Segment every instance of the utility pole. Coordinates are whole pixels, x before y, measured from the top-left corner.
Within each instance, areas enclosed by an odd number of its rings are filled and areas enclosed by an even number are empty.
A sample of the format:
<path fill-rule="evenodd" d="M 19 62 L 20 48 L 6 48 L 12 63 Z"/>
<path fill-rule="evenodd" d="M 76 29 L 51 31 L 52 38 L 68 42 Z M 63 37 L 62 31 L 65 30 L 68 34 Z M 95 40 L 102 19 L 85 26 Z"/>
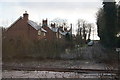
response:
<path fill-rule="evenodd" d="M 71 34 L 71 37 L 70 37 L 72 41 L 72 23 L 70 24 L 71 28 L 70 30 Z"/>
<path fill-rule="evenodd" d="M 94 34 L 95 28 L 93 26 L 93 43 L 94 41 Z"/>
<path fill-rule="evenodd" d="M 118 71 L 117 76 L 118 78 L 116 79 L 120 80 L 120 63 L 119 65 L 120 59 L 120 48 L 116 48 L 117 53 L 118 57 L 118 62 L 117 60 L 118 64 L 117 62 L 118 66 Z"/>

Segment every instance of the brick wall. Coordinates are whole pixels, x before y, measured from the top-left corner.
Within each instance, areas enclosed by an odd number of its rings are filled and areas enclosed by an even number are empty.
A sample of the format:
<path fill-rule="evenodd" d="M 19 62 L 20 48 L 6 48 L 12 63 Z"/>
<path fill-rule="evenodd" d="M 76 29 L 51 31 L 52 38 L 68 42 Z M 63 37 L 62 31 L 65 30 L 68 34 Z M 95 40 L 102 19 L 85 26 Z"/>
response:
<path fill-rule="evenodd" d="M 19 18 L 15 23 L 12 23 L 14 24 L 10 26 L 7 30 L 5 34 L 6 37 L 10 39 L 31 39 L 32 40 L 37 39 L 38 31 L 34 29 L 34 28 L 29 25 L 27 21 L 29 20 L 25 17 L 25 20 L 24 17 L 22 18 L 23 17 Z"/>

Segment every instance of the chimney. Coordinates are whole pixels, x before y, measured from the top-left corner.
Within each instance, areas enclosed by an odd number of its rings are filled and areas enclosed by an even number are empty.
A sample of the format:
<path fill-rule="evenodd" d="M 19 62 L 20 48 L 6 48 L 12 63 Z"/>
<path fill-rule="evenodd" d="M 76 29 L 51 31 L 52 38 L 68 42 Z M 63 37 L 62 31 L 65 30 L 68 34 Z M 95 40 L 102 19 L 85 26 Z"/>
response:
<path fill-rule="evenodd" d="M 67 29 L 68 28 L 64 27 L 64 31 L 67 31 Z"/>
<path fill-rule="evenodd" d="M 28 21 L 28 14 L 26 10 L 25 13 L 23 15 L 23 19 L 26 21 Z"/>
<path fill-rule="evenodd" d="M 54 28 L 55 28 L 55 22 L 53 25 L 51 22 L 51 27 Z"/>
<path fill-rule="evenodd" d="M 47 27 L 47 19 L 45 20 L 43 20 L 42 25 L 43 26 Z"/>

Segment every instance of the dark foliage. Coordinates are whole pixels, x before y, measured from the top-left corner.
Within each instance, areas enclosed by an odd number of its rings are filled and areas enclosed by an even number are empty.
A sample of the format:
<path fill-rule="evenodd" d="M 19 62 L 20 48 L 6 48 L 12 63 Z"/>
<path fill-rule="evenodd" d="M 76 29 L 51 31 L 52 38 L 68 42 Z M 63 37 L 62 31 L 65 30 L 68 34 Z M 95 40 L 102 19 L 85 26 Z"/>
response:
<path fill-rule="evenodd" d="M 19 59 L 32 58 L 47 59 L 58 59 L 60 58 L 60 54 L 63 54 L 65 50 L 68 46 L 67 46 L 69 43 L 69 47 L 71 43 L 70 43 L 63 40 L 55 40 L 53 41 L 51 40 L 52 41 L 46 40 L 32 41 L 28 40 L 30 41 L 22 39 L 16 40 L 18 39 L 13 40 L 3 39 L 3 43 L 2 48 L 3 55 L 1 56 L 3 56 L 3 60 L 10 59 L 17 59 L 15 58 Z"/>
<path fill-rule="evenodd" d="M 97 23 L 98 31 L 98 35 L 100 38 L 101 43 L 106 47 L 107 47 L 111 48 L 116 47 L 116 39 L 117 29 L 116 31 L 117 27 L 117 10 L 115 2 L 104 2 L 104 4 L 103 8 L 102 8 L 98 11 L 97 18 Z"/>

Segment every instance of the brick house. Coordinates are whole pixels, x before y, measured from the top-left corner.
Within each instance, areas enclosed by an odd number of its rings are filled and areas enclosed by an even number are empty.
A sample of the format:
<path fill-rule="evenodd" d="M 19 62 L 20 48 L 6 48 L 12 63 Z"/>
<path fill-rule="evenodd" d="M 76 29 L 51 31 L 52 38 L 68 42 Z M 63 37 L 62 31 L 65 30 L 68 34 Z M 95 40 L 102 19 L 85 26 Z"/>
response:
<path fill-rule="evenodd" d="M 47 31 L 46 34 L 46 39 L 52 40 L 59 39 L 64 39 L 66 35 L 67 34 L 73 35 L 72 34 L 72 25 L 71 27 L 68 31 L 67 28 L 66 28 L 62 26 L 56 27 L 55 23 L 51 23 L 49 26 L 47 20 L 46 20 L 41 21 L 44 22 L 42 24 L 42 28 L 46 30 Z"/>
<path fill-rule="evenodd" d="M 42 28 L 40 27 L 42 26 L 36 25 L 38 24 L 28 19 L 29 16 L 26 11 L 23 15 L 23 17 L 18 18 L 10 27 L 6 29 L 5 34 L 5 38 L 14 40 L 15 38 L 15 40 L 18 39 L 24 39 L 22 38 L 27 39 L 34 40 L 40 38 L 44 38 L 45 35 L 44 35 L 47 31 Z M 42 32 L 40 36 L 39 36 L 38 32 L 41 31 Z"/>
<path fill-rule="evenodd" d="M 54 24 L 51 23 L 49 26 L 47 20 L 43 20 L 42 22 L 42 26 L 38 25 L 38 24 L 31 20 L 29 20 L 29 15 L 26 11 L 23 15 L 23 17 L 18 18 L 10 27 L 6 29 L 4 38 L 7 38 L 9 40 L 24 39 L 29 40 L 39 40 L 43 39 L 48 40 L 54 40 L 60 38 L 60 39 L 64 39 L 64 38 L 67 33 L 72 34 L 71 31 L 73 30 L 69 29 L 71 30 L 64 29 L 63 31 L 63 27 L 56 27 L 54 22 Z"/>

